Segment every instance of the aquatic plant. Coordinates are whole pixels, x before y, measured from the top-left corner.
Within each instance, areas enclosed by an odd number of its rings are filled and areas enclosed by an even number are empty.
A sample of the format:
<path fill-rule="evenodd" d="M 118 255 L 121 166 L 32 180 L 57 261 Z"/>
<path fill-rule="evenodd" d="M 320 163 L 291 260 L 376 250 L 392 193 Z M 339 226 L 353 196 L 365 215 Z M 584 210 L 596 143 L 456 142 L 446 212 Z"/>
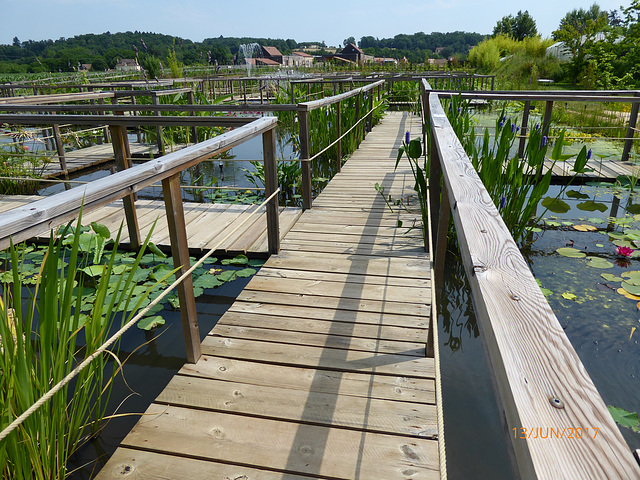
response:
<path fill-rule="evenodd" d="M 415 180 L 414 189 L 416 191 L 420 207 L 422 222 L 422 232 L 425 249 L 428 248 L 428 227 L 427 229 L 429 215 L 428 202 L 428 195 L 429 195 L 426 177 L 427 173 L 427 167 L 424 163 L 421 167 L 420 163 L 422 156 L 422 147 L 420 139 L 410 139 L 410 132 L 407 130 L 403 143 L 398 152 L 395 168 L 396 170 L 402 157 L 406 156 L 408 160 Z"/>

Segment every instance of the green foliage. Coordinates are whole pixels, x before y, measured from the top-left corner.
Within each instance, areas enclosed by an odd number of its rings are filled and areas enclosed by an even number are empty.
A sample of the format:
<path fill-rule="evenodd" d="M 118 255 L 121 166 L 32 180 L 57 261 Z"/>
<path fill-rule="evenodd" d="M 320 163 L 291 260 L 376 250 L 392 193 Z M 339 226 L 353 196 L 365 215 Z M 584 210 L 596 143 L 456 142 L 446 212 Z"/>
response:
<path fill-rule="evenodd" d="M 419 139 L 414 139 L 406 143 L 405 139 L 398 151 L 395 168 L 397 168 L 402 157 L 406 156 L 409 162 L 415 181 L 414 186 L 418 199 L 421 213 L 423 242 L 426 250 L 428 247 L 428 224 L 429 218 L 428 199 L 429 193 L 427 183 L 428 168 L 426 163 L 422 162 L 422 146 Z M 409 131 L 405 137 L 409 138 Z"/>
<path fill-rule="evenodd" d="M 508 35 L 519 41 L 523 40 L 527 37 L 535 37 L 537 34 L 536 22 L 526 10 L 523 13 L 520 9 L 515 17 L 511 15 L 506 16 L 501 19 L 494 28 L 493 33 L 494 36 L 501 34 Z"/>

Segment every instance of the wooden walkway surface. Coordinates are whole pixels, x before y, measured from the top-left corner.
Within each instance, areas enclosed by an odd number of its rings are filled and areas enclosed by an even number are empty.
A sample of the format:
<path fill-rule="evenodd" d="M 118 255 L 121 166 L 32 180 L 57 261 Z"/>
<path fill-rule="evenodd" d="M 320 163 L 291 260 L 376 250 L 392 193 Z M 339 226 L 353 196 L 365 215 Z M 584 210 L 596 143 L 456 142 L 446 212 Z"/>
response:
<path fill-rule="evenodd" d="M 257 205 L 246 205 L 198 203 L 187 202 L 183 204 L 189 247 L 194 252 L 201 250 L 207 251 L 215 246 L 251 213 L 257 209 Z M 255 223 L 250 220 L 234 234 L 222 242 L 217 249 L 218 254 L 261 253 L 268 253 L 268 242 L 266 232 L 266 216 L 263 209 Z M 157 220 L 151 240 L 156 245 L 169 248 L 170 244 L 164 201 L 139 199 L 136 203 L 136 210 L 142 239 L 145 239 L 153 224 Z M 125 220 L 123 202 L 120 200 L 83 215 L 82 225 L 88 225 L 93 221 L 103 224 L 109 228 L 114 239 L 120 226 L 124 222 L 120 243 L 125 245 L 130 242 Z M 280 207 L 280 232 L 281 238 L 289 231 L 301 214 L 301 209 L 292 207 Z M 42 198 L 37 196 L 0 196 L 0 213 Z M 48 238 L 49 230 L 40 232 L 39 236 Z"/>
<path fill-rule="evenodd" d="M 201 360 L 183 367 L 138 422 L 97 478 L 230 479 L 431 479 L 440 478 L 438 411 L 436 404 L 436 359 L 425 357 L 431 304 L 430 257 L 423 249 L 420 230 L 405 231 L 420 215 L 389 209 L 373 186 L 379 182 L 394 199 L 412 193 L 413 180 L 407 164 L 394 172 L 396 152 L 406 129 L 417 135 L 421 129 L 418 118 L 405 113 L 390 113 L 368 136 L 366 140 L 285 237 L 280 254 L 271 257 L 205 339 Z M 405 228 L 396 227 L 401 219 Z"/>

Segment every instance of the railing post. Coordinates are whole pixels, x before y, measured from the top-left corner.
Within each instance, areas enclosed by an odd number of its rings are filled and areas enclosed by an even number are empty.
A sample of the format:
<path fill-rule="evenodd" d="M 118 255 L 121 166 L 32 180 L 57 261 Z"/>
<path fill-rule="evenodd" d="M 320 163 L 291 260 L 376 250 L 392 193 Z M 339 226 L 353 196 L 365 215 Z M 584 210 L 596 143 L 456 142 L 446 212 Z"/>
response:
<path fill-rule="evenodd" d="M 524 152 L 526 140 L 526 136 L 528 128 L 528 123 L 529 113 L 531 105 L 531 101 L 527 100 L 524 105 L 524 109 L 520 134 L 519 147 L 518 154 L 519 158 L 524 158 Z"/>
<path fill-rule="evenodd" d="M 163 129 L 160 125 L 156 126 L 156 131 L 158 151 L 159 155 L 165 155 L 165 148 L 163 138 Z M 159 101 L 158 96 L 156 92 L 152 92 L 152 104 L 156 106 L 159 105 Z M 161 116 L 161 112 L 158 110 L 153 113 L 154 116 Z"/>
<path fill-rule="evenodd" d="M 263 134 L 263 149 L 264 161 L 265 183 L 265 196 L 268 197 L 274 193 L 278 187 L 277 173 L 276 144 L 275 128 L 273 128 Z M 275 195 L 272 200 L 266 205 L 267 234 L 269 254 L 277 254 L 280 246 L 279 225 L 279 216 L 278 195 Z"/>
<path fill-rule="evenodd" d="M 369 90 L 367 94 L 369 98 L 369 106 L 368 125 L 368 129 L 369 133 L 372 130 L 373 126 L 373 106 L 374 94 L 373 90 Z"/>
<path fill-rule="evenodd" d="M 359 121 L 360 119 L 360 93 L 358 93 L 355 97 L 355 119 L 356 125 Z M 356 139 L 356 146 L 359 142 L 359 125 L 355 127 L 354 134 L 354 135 Z"/>
<path fill-rule="evenodd" d="M 542 135 L 548 137 L 550 126 L 553 107 L 553 100 L 547 100 L 546 102 L 542 128 Z"/>
<path fill-rule="evenodd" d="M 192 142 L 193 144 L 198 143 L 197 128 L 195 125 L 191 127 Z M 195 105 L 195 95 L 193 90 L 191 90 L 187 93 L 188 99 L 188 101 L 190 105 Z"/>
<path fill-rule="evenodd" d="M 65 153 L 64 146 L 61 135 L 59 125 L 53 123 L 53 134 L 59 161 L 62 172 L 66 175 L 68 174 L 67 169 Z"/>
<path fill-rule="evenodd" d="M 638 114 L 639 112 L 640 102 L 633 102 L 630 114 L 630 118 L 625 142 L 622 156 L 621 161 L 625 162 L 629 160 L 629 156 L 633 143 L 635 134 L 635 130 L 637 123 Z M 638 96 L 638 92 L 636 92 L 634 96 Z"/>
<path fill-rule="evenodd" d="M 310 163 L 309 158 L 311 157 L 310 152 L 309 123 L 309 113 L 306 109 L 298 112 L 300 143 L 300 156 L 302 176 L 302 184 L 303 210 L 311 209 L 312 204 L 312 192 Z"/>
<path fill-rule="evenodd" d="M 128 142 L 126 139 L 126 127 L 118 125 L 109 125 L 110 130 L 115 161 L 117 167 L 119 171 L 125 170 L 131 166 L 131 161 L 128 155 Z M 133 193 L 123 198 L 125 214 L 130 241 L 132 249 L 139 249 L 141 245 L 141 237 L 135 207 L 135 194 Z"/>
<path fill-rule="evenodd" d="M 162 180 L 162 185 L 168 224 L 174 267 L 179 269 L 176 273 L 176 278 L 184 274 L 190 267 L 189 253 L 179 176 L 177 174 Z M 190 274 L 177 286 L 183 330 L 185 341 L 187 361 L 195 364 L 201 356 L 201 347 L 192 277 Z"/>
<path fill-rule="evenodd" d="M 337 140 L 336 149 L 337 173 L 341 173 L 342 153 L 342 142 L 341 135 L 342 137 L 341 118 L 341 102 L 339 101 L 336 105 L 336 118 Z"/>

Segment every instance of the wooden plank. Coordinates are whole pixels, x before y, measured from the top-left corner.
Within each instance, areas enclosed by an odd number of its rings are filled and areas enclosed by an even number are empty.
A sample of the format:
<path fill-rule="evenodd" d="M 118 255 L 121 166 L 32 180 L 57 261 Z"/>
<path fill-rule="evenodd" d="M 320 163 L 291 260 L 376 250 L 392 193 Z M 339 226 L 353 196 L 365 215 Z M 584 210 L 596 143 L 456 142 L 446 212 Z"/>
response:
<path fill-rule="evenodd" d="M 373 354 L 369 352 L 319 348 L 308 346 L 288 345 L 248 340 L 216 337 L 208 335 L 202 343 L 202 353 L 207 355 L 228 358 L 243 359 L 282 365 L 296 365 L 304 367 L 356 373 L 375 373 L 379 375 L 388 375 L 414 377 L 420 378 L 425 376 L 433 378 L 434 374 L 433 359 L 415 357 L 393 354 Z"/>
<path fill-rule="evenodd" d="M 285 239 L 282 243 L 283 249 L 325 253 L 329 253 L 374 255 L 400 257 L 404 256 L 412 258 L 417 256 L 421 256 L 428 260 L 429 257 L 423 247 L 405 246 L 396 246 L 391 251 L 385 246 L 368 245 L 362 246 L 354 244 L 339 243 L 329 244 L 325 242 L 301 241 L 296 241 Z"/>
<path fill-rule="evenodd" d="M 333 425 L 371 432 L 385 433 L 426 438 L 430 438 L 435 434 L 436 414 L 435 406 L 416 403 L 393 401 L 327 393 L 305 391 L 279 387 L 255 385 L 244 383 L 221 381 L 188 376 L 176 375 L 159 396 L 155 402 L 176 406 L 193 407 L 204 410 L 234 413 L 264 418 L 279 419 L 330 426 Z"/>
<path fill-rule="evenodd" d="M 250 428 L 246 428 L 246 420 L 240 416 L 153 404 L 145 413 L 144 421 L 139 422 L 122 443 L 128 447 L 145 448 L 148 438 L 154 438 L 154 450 L 163 451 L 232 463 L 246 463 L 250 459 L 251 463 L 268 469 L 299 474 L 316 475 L 347 480 L 355 478 L 380 479 L 405 479 L 409 476 L 413 479 L 439 479 L 437 442 L 422 439 L 357 432 L 344 429 L 330 429 L 326 427 L 252 418 Z M 331 452 L 331 462 L 323 461 L 327 452 Z"/>
<path fill-rule="evenodd" d="M 428 317 L 430 313 L 429 305 L 421 305 L 397 302 L 389 300 L 385 301 L 343 298 L 313 295 L 284 293 L 244 290 L 237 298 L 242 301 L 248 302 L 269 303 L 297 306 L 304 306 L 362 312 L 387 313 L 402 315 L 409 315 L 421 317 Z"/>
<path fill-rule="evenodd" d="M 327 332 L 302 332 L 295 329 L 295 324 L 289 323 L 290 329 L 286 330 L 269 328 L 269 323 L 264 322 L 262 327 L 253 327 L 228 325 L 223 318 L 211 332 L 210 335 L 226 338 L 232 338 L 267 342 L 350 350 L 374 353 L 387 353 L 418 357 L 425 357 L 425 342 L 401 342 L 379 338 L 360 338 L 356 336 L 350 336 L 348 331 L 343 335 L 337 335 L 331 330 Z"/>
<path fill-rule="evenodd" d="M 243 308 L 243 306 L 254 305 L 241 303 L 237 309 L 227 311 L 219 321 L 218 325 L 226 325 L 243 326 L 301 332 L 328 334 L 358 338 L 362 338 L 392 340 L 402 342 L 410 342 L 423 343 L 427 337 L 427 329 L 411 326 L 411 317 L 403 316 L 405 325 L 391 325 L 386 323 L 387 318 L 378 316 L 378 323 L 365 323 L 357 319 L 358 315 L 350 315 L 351 318 L 341 321 L 338 314 L 338 318 L 317 318 L 302 316 L 268 314 L 260 309 Z M 303 314 L 314 314 L 313 309 L 303 309 Z M 279 313 L 283 310 L 289 310 L 289 314 L 293 313 L 290 307 L 275 312 Z"/>
<path fill-rule="evenodd" d="M 243 465 L 233 465 L 210 461 L 164 454 L 148 451 L 119 447 L 104 467 L 94 479 L 99 480 L 105 480 L 124 477 L 131 475 L 134 479 L 168 479 L 210 480 L 214 479 L 231 480 L 282 480 L 283 474 L 278 472 L 248 467 Z M 287 478 L 291 480 L 308 480 L 312 477 L 287 474 Z"/>
<path fill-rule="evenodd" d="M 251 279 L 246 288 L 247 291 L 257 290 L 262 291 L 336 297 L 342 299 L 349 299 L 378 300 L 383 301 L 392 299 L 396 302 L 404 302 L 410 304 L 427 304 L 430 300 L 430 289 L 423 287 L 401 287 L 390 285 L 381 285 L 371 284 L 367 285 L 321 280 L 309 280 L 281 277 L 272 277 L 257 275 Z"/>
<path fill-rule="evenodd" d="M 204 355 L 197 364 L 185 364 L 178 374 L 184 375 L 259 385 L 280 387 L 295 390 L 356 396 L 418 403 L 435 404 L 435 380 L 424 377 L 416 378 L 401 376 L 393 376 L 325 370 L 319 370 L 304 367 L 262 363 L 250 361 Z"/>

